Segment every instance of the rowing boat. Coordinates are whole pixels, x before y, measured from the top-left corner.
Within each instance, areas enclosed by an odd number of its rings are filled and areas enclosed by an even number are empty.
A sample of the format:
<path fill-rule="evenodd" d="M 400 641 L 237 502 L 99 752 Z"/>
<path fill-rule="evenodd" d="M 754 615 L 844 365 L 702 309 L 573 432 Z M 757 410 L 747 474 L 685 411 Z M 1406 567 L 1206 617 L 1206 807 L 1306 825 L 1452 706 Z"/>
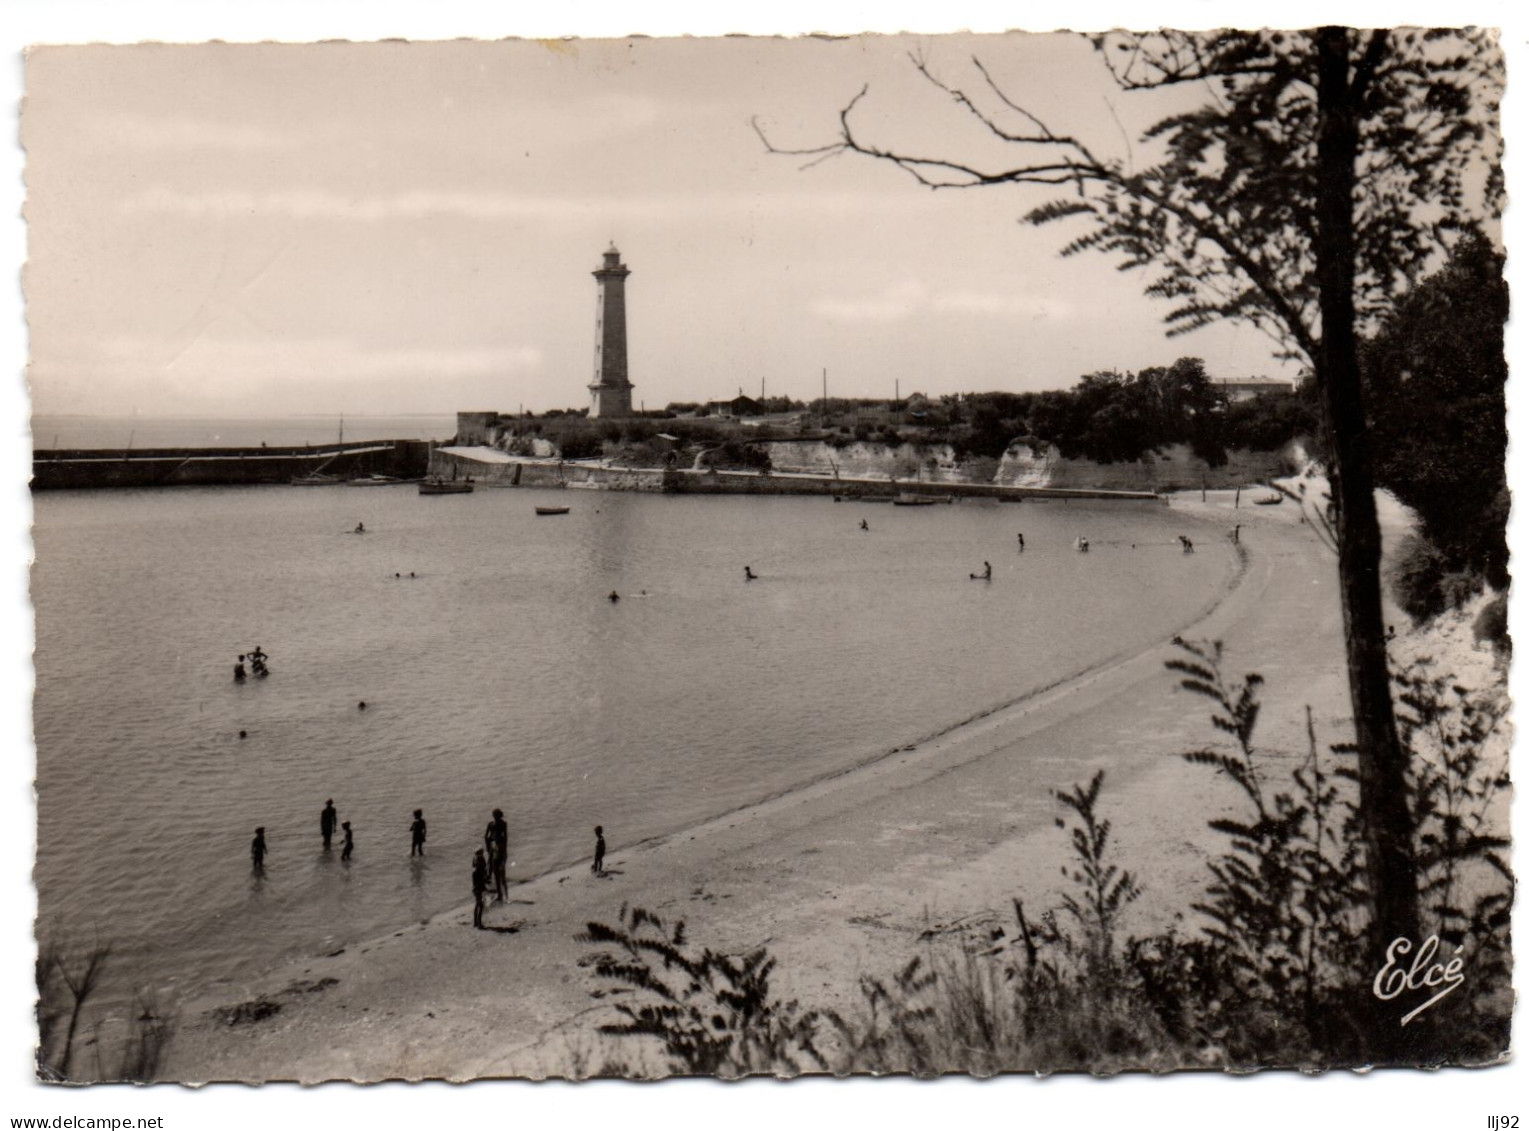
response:
<path fill-rule="evenodd" d="M 427 479 L 419 483 L 419 495 L 439 495 L 472 493 L 474 486 L 472 480 L 451 480 Z"/>

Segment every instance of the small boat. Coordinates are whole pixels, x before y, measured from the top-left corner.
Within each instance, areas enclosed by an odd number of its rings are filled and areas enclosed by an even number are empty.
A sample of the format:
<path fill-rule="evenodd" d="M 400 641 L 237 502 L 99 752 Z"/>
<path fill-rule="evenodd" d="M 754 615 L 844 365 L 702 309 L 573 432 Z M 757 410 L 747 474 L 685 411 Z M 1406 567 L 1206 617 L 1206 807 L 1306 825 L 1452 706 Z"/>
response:
<path fill-rule="evenodd" d="M 336 476 L 320 474 L 293 476 L 291 484 L 297 486 L 331 486 L 340 484 L 342 480 Z"/>
<path fill-rule="evenodd" d="M 534 507 L 535 515 L 546 516 L 565 515 L 570 512 L 570 507 L 566 506 L 538 506 Z"/>
<path fill-rule="evenodd" d="M 949 497 L 936 497 L 916 495 L 904 493 L 899 495 L 892 499 L 893 505 L 898 506 L 926 506 L 950 502 Z"/>
<path fill-rule="evenodd" d="M 379 474 L 347 480 L 347 486 L 388 486 L 397 485 L 405 481 L 396 477 Z"/>
<path fill-rule="evenodd" d="M 419 495 L 439 495 L 472 493 L 474 487 L 472 479 L 455 480 L 425 479 L 419 483 Z"/>
<path fill-rule="evenodd" d="M 1275 492 L 1267 495 L 1256 497 L 1251 501 L 1257 505 L 1275 505 L 1280 504 L 1284 501 L 1284 497 L 1281 493 Z"/>

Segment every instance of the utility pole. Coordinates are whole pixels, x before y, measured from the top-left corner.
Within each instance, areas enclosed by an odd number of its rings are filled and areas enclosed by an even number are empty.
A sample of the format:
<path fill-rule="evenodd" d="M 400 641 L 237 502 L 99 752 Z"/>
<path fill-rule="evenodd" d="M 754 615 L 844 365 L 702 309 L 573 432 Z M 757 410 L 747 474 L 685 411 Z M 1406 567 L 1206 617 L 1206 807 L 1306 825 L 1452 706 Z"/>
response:
<path fill-rule="evenodd" d="M 828 395 L 827 390 L 826 367 L 823 367 L 822 374 L 823 422 L 826 427 L 828 414 Z"/>

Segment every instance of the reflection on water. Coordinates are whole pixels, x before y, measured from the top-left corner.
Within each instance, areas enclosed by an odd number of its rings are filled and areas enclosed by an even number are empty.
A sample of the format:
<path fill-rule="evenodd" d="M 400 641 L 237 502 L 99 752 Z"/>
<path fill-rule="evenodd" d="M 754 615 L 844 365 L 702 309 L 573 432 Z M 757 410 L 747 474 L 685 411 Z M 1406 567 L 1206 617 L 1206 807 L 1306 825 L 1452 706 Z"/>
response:
<path fill-rule="evenodd" d="M 467 901 L 472 852 L 495 805 L 510 819 L 510 877 L 523 879 L 588 857 L 594 825 L 603 823 L 613 851 L 871 758 L 1106 658 L 1163 638 L 1215 597 L 1231 570 L 1230 551 L 1203 533 L 1198 555 L 1179 552 L 1183 517 L 1143 504 L 963 505 L 896 509 L 810 499 L 716 499 L 583 492 L 567 517 L 536 518 L 532 505 L 569 502 L 569 493 L 487 489 L 468 496 L 420 497 L 410 487 L 47 493 L 36 497 L 38 883 L 44 921 L 117 939 L 119 972 L 169 988 L 239 977 L 290 954 L 332 948 Z M 320 810 L 329 796 L 355 831 L 354 860 L 341 864 L 320 849 Z M 270 678 L 233 683 L 233 657 L 259 646 L 270 655 Z M 248 838 L 263 823 L 270 851 L 263 881 L 249 879 Z M 429 856 L 411 861 L 409 825 L 416 807 L 430 818 Z M 970 582 L 989 560 L 992 582 Z"/>

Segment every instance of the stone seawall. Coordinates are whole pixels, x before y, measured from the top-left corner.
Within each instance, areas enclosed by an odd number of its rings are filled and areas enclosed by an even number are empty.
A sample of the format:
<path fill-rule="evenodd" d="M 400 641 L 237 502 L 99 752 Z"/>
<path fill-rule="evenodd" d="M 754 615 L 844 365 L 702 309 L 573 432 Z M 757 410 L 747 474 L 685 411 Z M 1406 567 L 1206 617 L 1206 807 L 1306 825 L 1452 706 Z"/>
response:
<path fill-rule="evenodd" d="M 665 472 L 661 469 L 630 469 L 575 462 L 506 458 L 493 449 L 484 449 L 484 456 L 479 458 L 457 451 L 435 451 L 430 460 L 429 475 L 449 479 L 471 478 L 478 484 L 491 487 L 588 487 L 614 490 L 663 491 Z"/>
<path fill-rule="evenodd" d="M 373 441 L 326 449 L 155 449 L 134 452 L 78 451 L 39 451 L 34 454 L 31 490 L 278 484 L 289 484 L 294 477 L 319 473 L 344 478 L 381 474 L 403 477 L 423 475 L 429 447 L 422 441 Z"/>
<path fill-rule="evenodd" d="M 485 487 L 547 487 L 662 492 L 680 494 L 751 495 L 805 495 L 824 497 L 889 499 L 904 494 L 937 497 L 1018 499 L 1029 498 L 1100 498 L 1153 501 L 1158 498 L 1150 492 L 1080 488 L 1050 488 L 993 484 L 899 480 L 841 476 L 684 469 L 633 469 L 590 463 L 543 461 L 508 457 L 495 449 L 483 448 L 476 453 L 459 449 L 434 452 L 429 474 L 449 479 L 470 479 Z"/>

